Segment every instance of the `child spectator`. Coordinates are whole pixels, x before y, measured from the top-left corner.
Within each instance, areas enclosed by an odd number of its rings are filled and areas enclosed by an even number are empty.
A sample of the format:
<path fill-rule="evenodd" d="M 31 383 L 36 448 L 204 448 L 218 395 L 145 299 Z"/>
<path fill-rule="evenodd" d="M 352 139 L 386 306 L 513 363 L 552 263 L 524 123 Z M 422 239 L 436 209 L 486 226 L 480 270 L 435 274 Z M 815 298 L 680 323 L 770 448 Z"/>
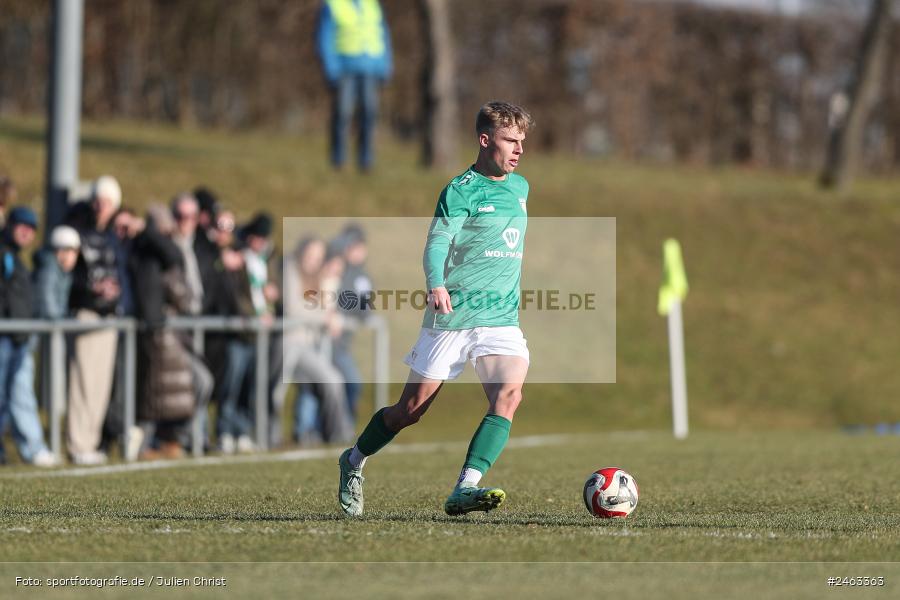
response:
<path fill-rule="evenodd" d="M 68 304 L 72 278 L 71 273 L 77 261 L 80 248 L 80 237 L 75 229 L 61 224 L 50 233 L 48 247 L 37 252 L 34 257 L 34 289 L 36 317 L 44 319 L 61 319 L 69 316 Z M 30 425 L 18 428 L 24 433 L 23 437 L 27 450 L 19 449 L 24 459 L 29 454 L 33 457 L 30 462 L 37 466 L 56 466 L 59 460 L 46 447 L 37 413 L 37 402 L 34 391 L 34 362 L 32 353 L 28 351 L 14 382 L 13 405 L 18 405 L 29 415 L 27 421 Z"/>

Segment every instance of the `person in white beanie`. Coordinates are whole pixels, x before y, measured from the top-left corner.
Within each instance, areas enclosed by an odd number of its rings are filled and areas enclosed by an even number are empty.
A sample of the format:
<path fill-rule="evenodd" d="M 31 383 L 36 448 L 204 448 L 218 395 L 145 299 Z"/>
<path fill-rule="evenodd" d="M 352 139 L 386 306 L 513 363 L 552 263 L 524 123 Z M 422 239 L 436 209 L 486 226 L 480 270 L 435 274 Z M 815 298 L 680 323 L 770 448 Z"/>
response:
<path fill-rule="evenodd" d="M 35 254 L 33 261 L 35 266 L 33 291 L 35 314 L 37 318 L 58 319 L 68 316 L 68 299 L 72 278 L 71 274 L 78 257 L 80 246 L 80 237 L 75 229 L 67 226 L 59 226 L 53 230 L 48 239 L 48 246 Z M 49 451 L 45 443 L 39 417 L 34 389 L 34 366 L 33 351 L 38 339 L 32 338 L 21 364 L 14 377 L 11 390 L 10 411 L 14 427 L 14 439 L 20 454 L 25 462 L 39 467 L 50 467 L 59 465 L 59 459 Z"/>
<path fill-rule="evenodd" d="M 122 193 L 121 188 L 117 180 L 113 177 L 108 175 L 104 175 L 95 180 L 92 187 L 92 200 L 95 205 L 95 212 L 102 213 L 107 217 L 103 220 L 108 222 L 120 207 L 122 199 Z M 98 220 L 101 220 L 99 213 Z"/>
<path fill-rule="evenodd" d="M 112 176 L 102 176 L 93 183 L 91 204 L 92 222 L 79 224 L 81 251 L 73 273 L 69 305 L 76 318 L 85 322 L 115 315 L 118 311 L 123 286 L 122 275 L 125 271 L 121 261 L 118 242 L 110 226 L 112 219 L 122 203 L 122 191 L 117 181 Z M 69 389 L 67 423 L 68 450 L 74 462 L 83 465 L 106 463 L 106 455 L 98 450 L 104 421 L 111 397 L 116 358 L 118 335 L 116 329 L 101 329 L 76 335 L 69 363 Z"/>
<path fill-rule="evenodd" d="M 63 224 L 53 229 L 48 238 L 48 246 L 34 255 L 35 273 L 35 293 L 38 318 L 55 319 L 65 318 L 69 313 L 69 295 L 72 283 L 72 272 L 78 259 L 81 246 L 80 234 L 73 228 Z"/>

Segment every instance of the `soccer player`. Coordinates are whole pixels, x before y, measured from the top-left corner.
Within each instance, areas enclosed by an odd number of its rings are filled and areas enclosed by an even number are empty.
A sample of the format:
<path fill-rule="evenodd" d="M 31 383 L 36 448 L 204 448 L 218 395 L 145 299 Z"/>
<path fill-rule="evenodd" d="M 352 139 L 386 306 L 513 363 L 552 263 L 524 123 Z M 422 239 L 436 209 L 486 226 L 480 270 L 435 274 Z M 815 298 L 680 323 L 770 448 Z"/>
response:
<path fill-rule="evenodd" d="M 522 388 L 530 361 L 525 339 L 518 325 L 519 289 L 527 214 L 528 182 L 514 172 L 522 155 L 525 136 L 534 121 L 522 107 L 503 102 L 490 102 L 481 107 L 476 119 L 478 155 L 474 164 L 443 189 L 428 233 L 423 260 L 429 299 L 420 336 L 404 362 L 412 368 L 398 402 L 375 413 L 354 446 L 339 457 L 340 474 L 339 503 L 345 514 L 358 517 L 363 511 L 363 467 L 367 459 L 390 442 L 399 431 L 418 422 L 436 397 L 444 381 L 457 378 L 468 359 L 473 363 L 488 400 L 488 411 L 473 436 L 459 478 L 444 507 L 448 515 L 460 515 L 475 511 L 488 511 L 501 505 L 506 495 L 502 489 L 478 487 L 480 480 L 500 455 L 508 439 L 511 422 L 522 397 Z"/>

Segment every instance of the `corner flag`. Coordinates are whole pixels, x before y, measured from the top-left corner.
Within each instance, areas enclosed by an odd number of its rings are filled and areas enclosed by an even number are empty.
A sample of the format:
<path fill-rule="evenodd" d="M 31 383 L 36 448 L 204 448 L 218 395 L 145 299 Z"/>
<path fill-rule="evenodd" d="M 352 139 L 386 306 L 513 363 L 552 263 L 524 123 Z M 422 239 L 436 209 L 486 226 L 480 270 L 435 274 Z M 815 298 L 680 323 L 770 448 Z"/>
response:
<path fill-rule="evenodd" d="M 663 281 L 659 291 L 658 311 L 660 315 L 668 317 L 668 325 L 673 412 L 673 432 L 676 438 L 685 439 L 688 434 L 687 396 L 684 349 L 684 338 L 681 305 L 688 293 L 688 283 L 683 263 L 680 244 L 677 240 L 669 238 L 663 244 Z"/>
<path fill-rule="evenodd" d="M 658 311 L 661 316 L 667 316 L 671 309 L 673 301 L 683 302 L 687 295 L 689 288 L 682 258 L 681 247 L 677 240 L 671 238 L 664 241 L 663 252 L 663 281 L 659 291 Z"/>

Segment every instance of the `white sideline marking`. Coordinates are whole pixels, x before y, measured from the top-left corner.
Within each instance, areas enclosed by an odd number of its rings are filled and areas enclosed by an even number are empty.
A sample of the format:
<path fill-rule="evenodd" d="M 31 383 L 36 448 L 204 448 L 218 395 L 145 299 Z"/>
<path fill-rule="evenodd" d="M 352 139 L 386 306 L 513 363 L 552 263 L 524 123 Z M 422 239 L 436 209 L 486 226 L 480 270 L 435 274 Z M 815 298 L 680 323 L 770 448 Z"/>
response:
<path fill-rule="evenodd" d="M 175 460 L 165 460 L 117 464 L 104 466 L 71 468 L 45 471 L 31 471 L 18 473 L 0 474 L 0 479 L 23 479 L 65 477 L 81 477 L 177 468 L 272 462 L 290 462 L 312 460 L 327 458 L 336 458 L 343 452 L 343 448 L 321 448 L 317 449 L 301 449 L 277 453 L 236 456 L 213 456 Z M 507 448 L 527 448 L 558 445 L 579 441 L 595 440 L 598 436 L 619 438 L 626 437 L 643 437 L 647 432 L 639 431 L 611 432 L 585 434 L 558 434 L 512 437 L 507 444 Z M 417 443 L 389 445 L 379 453 L 389 454 L 402 453 L 427 453 L 468 446 L 468 441 Z"/>

